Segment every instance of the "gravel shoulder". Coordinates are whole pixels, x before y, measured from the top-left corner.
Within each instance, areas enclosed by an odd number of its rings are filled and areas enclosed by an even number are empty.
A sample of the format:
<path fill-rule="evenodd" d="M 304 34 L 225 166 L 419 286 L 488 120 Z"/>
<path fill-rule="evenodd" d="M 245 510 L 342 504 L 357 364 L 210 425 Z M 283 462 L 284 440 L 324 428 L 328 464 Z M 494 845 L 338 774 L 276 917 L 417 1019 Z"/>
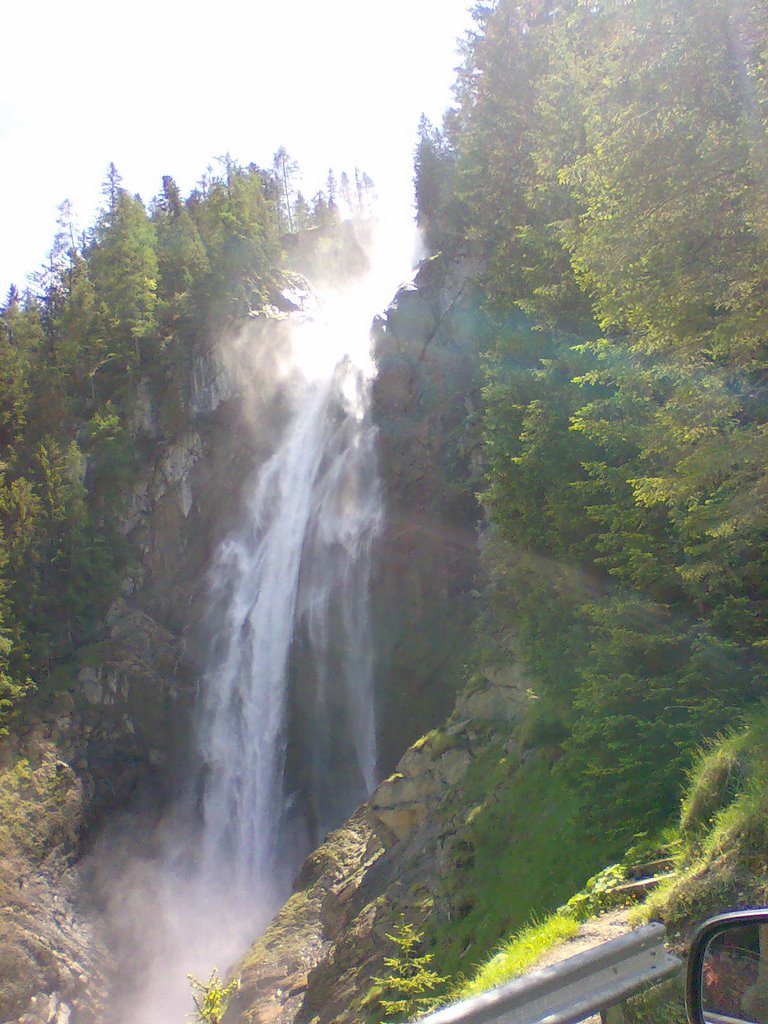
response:
<path fill-rule="evenodd" d="M 630 909 L 622 909 L 607 912 L 584 923 L 574 937 L 552 948 L 533 966 L 531 970 L 537 970 L 562 961 L 624 934 L 632 930 L 629 924 Z"/>

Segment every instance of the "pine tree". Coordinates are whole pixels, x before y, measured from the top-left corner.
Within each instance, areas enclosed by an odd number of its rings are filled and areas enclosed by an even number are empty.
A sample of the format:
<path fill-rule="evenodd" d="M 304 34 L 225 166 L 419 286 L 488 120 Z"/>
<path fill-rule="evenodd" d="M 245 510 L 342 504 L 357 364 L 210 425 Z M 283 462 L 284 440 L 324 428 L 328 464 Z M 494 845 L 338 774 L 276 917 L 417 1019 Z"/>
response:
<path fill-rule="evenodd" d="M 163 178 L 163 191 L 157 202 L 153 219 L 157 229 L 157 251 L 159 278 L 160 315 L 166 332 L 172 332 L 187 325 L 194 316 L 199 301 L 196 297 L 196 292 L 209 269 L 208 257 L 197 227 L 183 202 L 177 185 L 169 175 Z"/>
<path fill-rule="evenodd" d="M 32 682 L 28 677 L 20 681 L 13 676 L 10 666 L 13 649 L 13 644 L 8 627 L 10 608 L 7 599 L 8 582 L 6 577 L 9 559 L 5 543 L 3 529 L 0 523 L 0 739 L 8 735 L 10 729 L 18 714 L 20 706 L 25 697 L 34 689 Z"/>
<path fill-rule="evenodd" d="M 418 224 L 424 233 L 429 247 L 435 250 L 440 248 L 449 231 L 447 204 L 453 183 L 454 156 L 441 132 L 422 113 L 418 129 L 418 139 L 414 157 L 414 182 Z"/>
<path fill-rule="evenodd" d="M 267 299 L 276 276 L 280 252 L 277 228 L 268 187 L 258 170 L 244 169 L 229 161 L 226 179 L 211 177 L 204 196 L 199 193 L 189 199 L 188 207 L 206 251 L 209 269 L 200 291 L 211 308 L 227 315 L 233 313 L 242 314 Z"/>
<path fill-rule="evenodd" d="M 295 208 L 295 225 L 297 232 L 306 231 L 311 225 L 311 214 L 308 204 L 301 191 L 298 191 L 296 195 Z"/>
<path fill-rule="evenodd" d="M 393 933 L 386 936 L 398 949 L 394 956 L 384 958 L 384 965 L 390 970 L 387 976 L 371 978 L 373 982 L 391 992 L 391 998 L 381 998 L 380 1003 L 385 1014 L 389 1017 L 411 1021 L 436 1005 L 436 990 L 447 981 L 429 966 L 434 958 L 433 954 L 418 952 L 423 938 L 415 927 L 402 917 L 402 923 L 395 928 Z"/>
<path fill-rule="evenodd" d="M 89 268 L 99 302 L 103 304 L 111 337 L 111 348 L 122 355 L 127 364 L 137 366 L 157 349 L 157 328 L 156 315 L 158 271 L 155 230 L 139 198 L 130 196 L 122 187 L 114 165 L 111 165 L 104 187 L 107 205 L 98 219 L 88 254 Z"/>
<path fill-rule="evenodd" d="M 285 147 L 281 146 L 276 152 L 273 158 L 273 165 L 275 176 L 280 188 L 280 194 L 279 211 L 284 218 L 288 231 L 293 232 L 295 228 L 294 207 L 295 200 L 294 195 L 294 182 L 299 170 L 297 162 L 290 157 Z"/>

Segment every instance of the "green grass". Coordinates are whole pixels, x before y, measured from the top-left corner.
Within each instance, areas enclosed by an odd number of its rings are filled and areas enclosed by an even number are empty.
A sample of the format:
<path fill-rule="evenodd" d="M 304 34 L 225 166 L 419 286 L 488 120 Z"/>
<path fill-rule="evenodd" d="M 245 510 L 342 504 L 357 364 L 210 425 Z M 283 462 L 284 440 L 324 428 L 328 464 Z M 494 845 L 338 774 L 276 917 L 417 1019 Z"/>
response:
<path fill-rule="evenodd" d="M 687 794 L 683 800 L 680 827 L 680 849 L 676 876 L 649 897 L 644 909 L 646 917 L 665 921 L 674 931 L 686 932 L 701 918 L 730 907 L 764 904 L 768 898 L 768 708 L 764 707 L 755 712 L 747 729 L 721 737 L 703 751 L 692 771 Z"/>
<path fill-rule="evenodd" d="M 625 1024 L 687 1024 L 688 1020 L 686 1013 L 682 978 L 674 978 L 653 987 L 629 1000 L 624 1007 Z"/>
<path fill-rule="evenodd" d="M 579 922 L 569 915 L 557 913 L 540 922 L 528 925 L 507 941 L 503 943 L 496 954 L 478 969 L 473 978 L 463 984 L 452 994 L 452 998 L 458 1001 L 499 986 L 526 973 L 549 949 L 575 936 L 580 928 Z"/>
<path fill-rule="evenodd" d="M 681 833 L 691 842 L 700 834 L 706 833 L 711 826 L 716 814 L 730 803 L 745 781 L 748 733 L 740 732 L 720 738 L 712 748 L 702 752 L 691 770 L 688 788 L 682 803 L 680 821 Z"/>
<path fill-rule="evenodd" d="M 445 883 L 451 910 L 450 920 L 430 921 L 425 936 L 428 947 L 435 952 L 435 968 L 451 978 L 470 977 L 511 936 L 528 927 L 533 919 L 552 913 L 585 884 L 586 879 L 610 860 L 612 850 L 585 842 L 580 825 L 580 812 L 574 795 L 552 772 L 546 758 L 538 755 L 520 766 L 506 758 L 500 745 L 475 761 L 455 799 L 470 809 L 455 841 L 462 855 Z"/>

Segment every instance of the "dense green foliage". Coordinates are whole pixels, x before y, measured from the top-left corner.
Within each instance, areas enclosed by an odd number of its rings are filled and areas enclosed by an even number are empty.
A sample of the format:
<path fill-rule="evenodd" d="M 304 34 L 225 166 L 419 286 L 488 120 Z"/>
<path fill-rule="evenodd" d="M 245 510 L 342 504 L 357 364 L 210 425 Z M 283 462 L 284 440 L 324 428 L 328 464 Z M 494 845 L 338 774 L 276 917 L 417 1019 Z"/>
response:
<path fill-rule="evenodd" d="M 766 691 L 768 594 L 766 467 L 768 432 L 768 292 L 768 10 L 749 0 L 616 0 L 599 3 L 500 0 L 477 8 L 456 91 L 457 103 L 440 134 L 423 127 L 416 182 L 431 243 L 450 252 L 475 251 L 485 259 L 484 286 L 496 338 L 485 353 L 486 501 L 495 532 L 487 556 L 501 617 L 517 632 L 539 696 L 527 736 L 561 749 L 563 778 L 573 779 L 596 830 L 632 831 L 656 826 L 673 812 L 694 746 L 734 720 Z"/>

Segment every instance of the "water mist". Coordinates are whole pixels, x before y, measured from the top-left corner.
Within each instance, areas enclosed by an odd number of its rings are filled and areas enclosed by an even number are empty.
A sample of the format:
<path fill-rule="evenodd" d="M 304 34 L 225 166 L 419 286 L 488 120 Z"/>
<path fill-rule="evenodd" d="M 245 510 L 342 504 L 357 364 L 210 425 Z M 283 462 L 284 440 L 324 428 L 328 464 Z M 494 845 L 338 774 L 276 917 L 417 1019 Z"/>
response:
<path fill-rule="evenodd" d="M 376 781 L 373 658 L 368 603 L 371 552 L 382 523 L 382 503 L 376 468 L 375 431 L 370 421 L 368 399 L 372 368 L 369 347 L 370 323 L 410 270 L 413 234 L 411 226 L 380 231 L 370 254 L 370 270 L 347 287 L 326 288 L 318 295 L 293 296 L 300 310 L 290 315 L 290 352 L 269 372 L 283 409 L 270 454 L 248 478 L 235 526 L 217 549 L 208 573 L 208 658 L 200 683 L 195 719 L 194 752 L 184 798 L 159 829 L 150 850 L 138 855 L 131 839 L 113 832 L 100 853 L 100 877 L 107 880 L 110 926 L 124 968 L 113 1018 L 116 1024 L 180 1024 L 192 1008 L 187 973 L 206 979 L 214 966 L 223 974 L 246 949 L 290 891 L 290 882 L 302 858 L 370 792 Z M 246 353 L 231 352 L 241 365 Z M 262 371 L 256 386 L 265 388 Z"/>

